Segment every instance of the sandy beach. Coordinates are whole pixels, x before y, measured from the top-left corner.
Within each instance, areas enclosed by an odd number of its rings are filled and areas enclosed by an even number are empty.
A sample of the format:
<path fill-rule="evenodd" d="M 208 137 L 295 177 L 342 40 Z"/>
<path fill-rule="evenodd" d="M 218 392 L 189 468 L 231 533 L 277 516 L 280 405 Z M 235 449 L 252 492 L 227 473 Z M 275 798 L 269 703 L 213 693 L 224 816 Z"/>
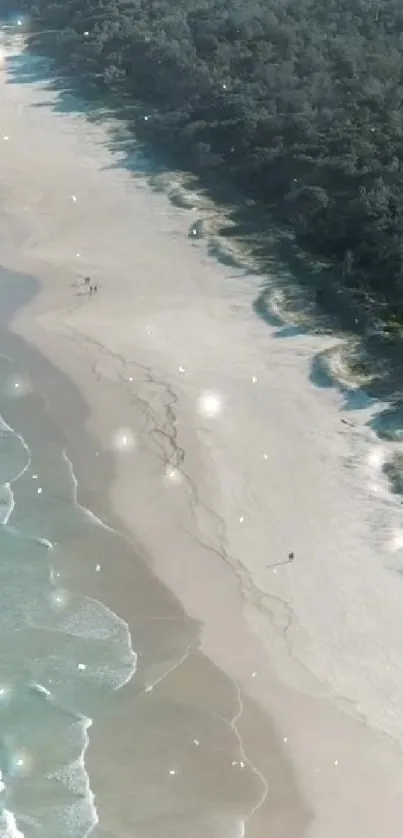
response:
<path fill-rule="evenodd" d="M 149 569 L 178 599 L 187 616 L 201 627 L 196 652 L 227 675 L 234 693 L 215 696 L 241 744 L 257 784 L 251 796 L 244 834 L 249 838 L 268 835 L 313 838 L 398 838 L 403 828 L 402 784 L 403 628 L 399 568 L 401 506 L 389 496 L 380 474 L 383 451 L 366 426 L 370 406 L 353 416 L 354 428 L 341 423 L 344 396 L 335 389 L 318 389 L 311 373 L 315 357 L 340 339 L 303 336 L 282 339 L 252 311 L 261 279 L 220 265 L 186 235 L 190 224 L 200 213 L 173 207 L 165 195 L 152 192 L 146 177 L 119 165 L 119 156 L 111 151 L 109 126 L 89 124 L 83 112 L 70 112 L 43 82 L 24 77 L 16 56 L 9 58 L 1 74 L 0 185 L 1 264 L 7 269 L 32 276 L 40 283 L 40 293 L 13 317 L 11 329 L 67 376 L 79 390 L 86 408 L 85 416 L 48 366 L 32 361 L 31 373 L 54 421 L 62 430 L 78 481 L 79 501 L 121 531 Z M 130 563 L 127 558 L 121 584 L 114 577 L 110 607 L 131 621 Z M 107 499 L 96 460 L 113 462 L 113 479 Z M 196 691 L 198 661 L 189 660 L 182 689 Z M 89 297 L 82 281 L 89 274 L 99 291 Z M 102 753 L 102 737 L 94 730 L 94 753 Z M 229 778 L 221 774 L 223 794 Z M 128 697 L 123 712 L 130 714 Z"/>

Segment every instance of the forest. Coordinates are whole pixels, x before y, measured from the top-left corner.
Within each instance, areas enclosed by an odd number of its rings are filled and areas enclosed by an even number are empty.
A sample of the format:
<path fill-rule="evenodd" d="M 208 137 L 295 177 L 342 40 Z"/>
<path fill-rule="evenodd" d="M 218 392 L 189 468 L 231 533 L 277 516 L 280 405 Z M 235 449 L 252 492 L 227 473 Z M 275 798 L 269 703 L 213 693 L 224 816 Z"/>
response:
<path fill-rule="evenodd" d="M 149 143 L 171 151 L 183 165 L 209 177 L 222 176 L 292 229 L 301 248 L 334 264 L 347 287 L 359 290 L 401 322 L 403 318 L 403 5 L 397 0 L 261 0 L 129 0 L 36 0 L 34 6 L 24 0 L 16 0 L 11 11 L 25 16 L 35 34 L 35 47 L 55 59 L 60 70 L 108 92 L 126 102 L 141 103 L 144 108 L 133 117 L 133 131 Z M 0 10 L 10 14 L 10 3 L 0 0 Z"/>

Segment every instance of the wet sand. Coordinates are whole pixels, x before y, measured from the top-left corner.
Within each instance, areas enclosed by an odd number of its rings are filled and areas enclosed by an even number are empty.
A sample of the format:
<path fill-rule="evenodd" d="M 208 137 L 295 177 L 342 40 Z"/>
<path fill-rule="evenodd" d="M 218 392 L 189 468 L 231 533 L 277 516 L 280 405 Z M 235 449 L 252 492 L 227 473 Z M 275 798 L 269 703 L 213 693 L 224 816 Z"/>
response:
<path fill-rule="evenodd" d="M 96 549 L 103 571 L 95 580 L 87 544 L 72 544 L 72 576 L 129 622 L 144 644 L 145 669 L 118 696 L 111 718 L 93 728 L 88 762 L 101 812 L 100 836 L 140 829 L 146 838 L 163 834 L 200 834 L 236 834 L 235 818 L 247 819 L 247 836 L 274 835 L 354 838 L 401 834 L 403 819 L 401 800 L 402 767 L 400 752 L 332 700 L 329 683 L 322 688 L 306 667 L 306 634 L 315 639 L 326 666 L 337 670 L 340 653 L 326 657 L 321 646 L 329 598 L 312 611 L 312 625 L 302 630 L 290 606 L 322 589 L 330 566 L 311 566 L 309 548 L 319 535 L 338 559 L 340 518 L 330 512 L 352 489 L 348 480 L 327 493 L 332 458 L 346 453 L 346 437 L 334 434 L 338 404 L 335 395 L 316 400 L 314 429 L 311 422 L 311 402 L 302 389 L 297 393 L 299 420 L 295 423 L 294 353 L 283 350 L 282 369 L 269 367 L 270 336 L 266 326 L 254 319 L 251 310 L 259 279 L 235 277 L 196 250 L 185 240 L 189 217 L 114 164 L 103 127 L 88 126 L 83 115 L 51 111 L 55 96 L 40 84 L 11 84 L 1 79 L 3 113 L 0 180 L 2 191 L 3 264 L 40 280 L 40 293 L 11 319 L 12 331 L 41 352 L 43 358 L 13 342 L 65 444 L 77 475 L 80 501 L 122 532 L 117 557 L 104 535 Z M 215 417 L 199 414 L 196 406 L 203 391 L 222 398 L 222 413 Z M 84 293 L 79 279 L 90 272 L 101 291 L 90 299 Z M 266 566 L 282 560 L 295 547 L 296 560 L 267 575 Z M 299 348 L 301 368 L 307 367 L 313 338 Z M 346 709 L 353 708 L 355 693 L 341 690 Z M 137 443 L 117 451 L 122 435 Z M 219 818 L 233 818 L 224 833 Z M 165 676 L 153 690 L 144 691 L 161 676 Z M 312 465 L 320 458 L 320 474 Z"/>
<path fill-rule="evenodd" d="M 51 559 L 63 587 L 102 601 L 129 624 L 139 664 L 133 679 L 95 717 L 86 761 L 100 819 L 93 835 L 108 836 L 134 833 L 138 835 L 212 836 L 241 835 L 261 836 L 268 827 L 280 836 L 303 836 L 310 815 L 299 794 L 292 767 L 270 719 L 235 683 L 200 652 L 200 625 L 185 614 L 178 600 L 152 575 L 144 550 L 137 552 L 122 534 L 92 527 L 78 537 L 66 538 Z M 0 288 L 2 333 L 1 354 L 11 359 L 10 372 L 30 384 L 31 394 L 24 398 L 26 410 L 22 413 L 20 399 L 10 401 L 7 417 L 14 427 L 52 462 L 67 445 L 71 455 L 85 464 L 80 479 L 80 497 L 107 520 L 110 527 L 119 526 L 109 508 L 107 493 L 114 476 L 113 458 L 106 452 L 97 450 L 84 428 L 89 411 L 72 382 L 21 339 L 9 334 L 3 325 L 15 300 L 14 288 L 31 292 L 36 284 L 27 278 L 2 273 Z M 55 409 L 45 410 L 48 399 L 63 412 L 68 407 L 80 430 L 76 441 Z"/>

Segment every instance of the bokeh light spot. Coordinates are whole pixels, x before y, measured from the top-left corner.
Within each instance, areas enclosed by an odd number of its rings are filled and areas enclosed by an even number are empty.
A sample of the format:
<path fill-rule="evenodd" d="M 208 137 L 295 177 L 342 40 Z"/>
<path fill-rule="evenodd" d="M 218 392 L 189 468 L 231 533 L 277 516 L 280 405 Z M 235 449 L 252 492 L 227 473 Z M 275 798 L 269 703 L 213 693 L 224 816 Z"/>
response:
<path fill-rule="evenodd" d="M 4 393 L 7 397 L 12 398 L 20 398 L 26 395 L 31 391 L 31 387 L 28 379 L 23 376 L 13 375 L 7 377 L 4 384 Z"/>
<path fill-rule="evenodd" d="M 116 450 L 120 452 L 124 452 L 131 451 L 135 448 L 135 438 L 130 428 L 120 428 L 114 433 L 112 440 L 112 447 Z"/>
<path fill-rule="evenodd" d="M 197 407 L 199 414 L 208 418 L 216 418 L 222 413 L 222 400 L 220 396 L 217 392 L 209 391 L 205 391 L 200 396 L 197 403 Z"/>

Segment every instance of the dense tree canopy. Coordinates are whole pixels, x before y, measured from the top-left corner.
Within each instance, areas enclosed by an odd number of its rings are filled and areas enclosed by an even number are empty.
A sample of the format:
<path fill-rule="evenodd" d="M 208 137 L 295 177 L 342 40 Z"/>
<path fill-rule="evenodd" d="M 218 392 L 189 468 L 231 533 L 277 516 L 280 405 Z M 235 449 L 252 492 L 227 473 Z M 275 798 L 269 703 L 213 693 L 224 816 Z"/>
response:
<path fill-rule="evenodd" d="M 62 66 L 114 90 L 117 95 L 144 103 L 150 110 L 142 125 L 142 134 L 172 149 L 197 168 L 220 169 L 250 195 L 293 226 L 301 246 L 341 264 L 346 283 L 361 286 L 403 316 L 403 5 L 397 0 L 275 0 L 141 0 L 37 0 L 34 6 L 20 0 L 19 9 L 29 12 L 37 30 L 46 30 L 39 42 Z"/>

